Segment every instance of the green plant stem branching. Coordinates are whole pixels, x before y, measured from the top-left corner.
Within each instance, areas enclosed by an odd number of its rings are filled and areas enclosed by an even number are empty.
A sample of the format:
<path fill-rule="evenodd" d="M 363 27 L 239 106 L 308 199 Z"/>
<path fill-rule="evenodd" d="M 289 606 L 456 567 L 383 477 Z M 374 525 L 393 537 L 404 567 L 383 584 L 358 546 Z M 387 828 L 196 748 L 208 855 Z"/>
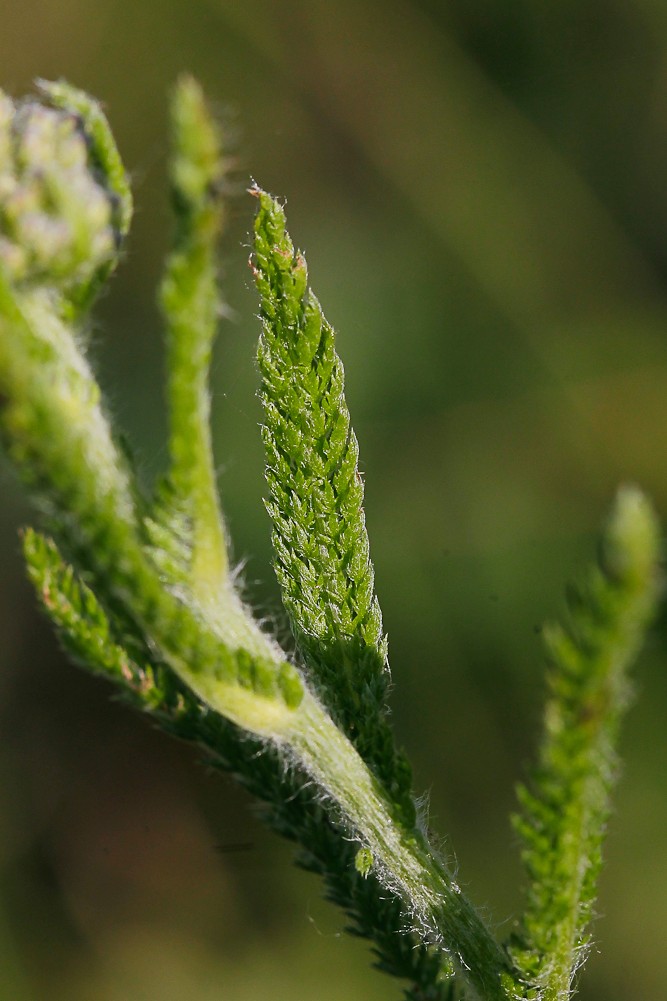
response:
<path fill-rule="evenodd" d="M 27 529 L 23 543 L 29 576 L 64 645 L 80 664 L 113 680 L 131 703 L 152 715 L 165 729 L 198 745 L 215 765 L 231 771 L 264 802 L 268 822 L 301 845 L 301 863 L 323 875 L 328 896 L 346 910 L 353 931 L 372 940 L 379 967 L 406 980 L 409 1001 L 451 1001 L 459 985 L 484 1001 L 562 1001 L 571 996 L 573 976 L 585 950 L 614 763 L 616 734 L 627 691 L 626 673 L 657 601 L 657 530 L 651 509 L 636 487 L 621 490 L 603 536 L 603 557 L 572 605 L 570 626 L 548 633 L 552 666 L 543 745 L 531 790 L 520 792 L 528 885 L 527 912 L 510 944 L 501 944 L 462 893 L 450 868 L 430 845 L 412 793 L 409 763 L 396 744 L 386 716 L 387 649 L 366 532 L 357 445 L 344 396 L 343 372 L 331 329 L 309 287 L 305 260 L 290 242 L 282 206 L 258 187 L 252 267 L 260 296 L 262 329 L 258 352 L 268 493 L 277 578 L 296 644 L 296 658 L 288 656 L 245 607 L 235 587 L 217 489 L 211 439 L 208 371 L 220 308 L 216 250 L 224 219 L 224 137 L 193 80 L 184 77 L 173 92 L 171 188 L 177 226 L 159 295 L 166 330 L 169 468 L 149 499 L 139 489 L 130 458 L 118 444 L 85 354 L 87 312 L 116 266 L 133 209 L 125 174 L 105 118 L 95 100 L 63 83 L 41 85 L 44 101 L 17 104 L 0 94 L 0 429 L 6 450 L 41 510 L 48 535 Z"/>

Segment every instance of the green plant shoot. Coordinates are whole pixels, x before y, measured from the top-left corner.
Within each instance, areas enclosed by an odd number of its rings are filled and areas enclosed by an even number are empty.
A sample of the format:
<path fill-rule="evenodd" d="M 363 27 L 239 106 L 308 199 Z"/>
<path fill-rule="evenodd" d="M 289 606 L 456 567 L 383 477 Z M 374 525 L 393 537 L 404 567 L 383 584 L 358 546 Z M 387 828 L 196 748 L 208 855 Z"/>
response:
<path fill-rule="evenodd" d="M 169 465 L 149 498 L 142 492 L 86 356 L 89 311 L 119 262 L 133 213 L 130 188 L 108 124 L 96 100 L 64 83 L 39 84 L 40 97 L 17 103 L 0 93 L 0 430 L 6 453 L 39 508 L 42 528 L 23 531 L 23 548 L 30 580 L 65 649 L 82 666 L 109 679 L 130 703 L 148 714 L 167 731 L 196 744 L 211 764 L 231 772 L 264 803 L 266 821 L 299 846 L 298 862 L 322 876 L 327 896 L 346 911 L 351 931 L 371 941 L 378 967 L 401 979 L 410 1000 L 565 1001 L 573 995 L 575 974 L 585 957 L 615 766 L 619 725 L 628 701 L 628 673 L 655 609 L 659 589 L 657 521 L 639 488 L 622 487 L 603 531 L 600 560 L 570 599 L 567 625 L 548 630 L 549 686 L 543 741 L 531 780 L 518 791 L 522 811 L 517 818 L 528 881 L 525 913 L 511 939 L 503 942 L 462 893 L 453 868 L 432 845 L 413 793 L 408 759 L 395 743 L 387 715 L 388 655 L 365 522 L 358 447 L 345 398 L 343 369 L 332 330 L 308 284 L 306 260 L 291 242 L 282 205 L 257 186 L 252 269 L 260 299 L 259 367 L 268 496 L 276 573 L 296 652 L 285 652 L 242 602 L 229 565 L 227 532 L 218 496 L 210 426 L 209 369 L 220 309 L 217 246 L 225 225 L 225 139 L 197 84 L 187 76 L 178 82 L 171 101 L 173 242 L 159 293 L 166 340 Z"/>

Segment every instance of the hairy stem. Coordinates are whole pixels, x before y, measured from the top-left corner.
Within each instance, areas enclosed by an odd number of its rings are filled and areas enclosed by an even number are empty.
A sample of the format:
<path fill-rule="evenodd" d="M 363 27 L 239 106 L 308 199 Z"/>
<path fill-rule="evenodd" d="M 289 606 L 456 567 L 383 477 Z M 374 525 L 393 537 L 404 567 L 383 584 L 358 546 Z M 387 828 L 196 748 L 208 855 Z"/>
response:
<path fill-rule="evenodd" d="M 371 852 L 380 879 L 404 901 L 407 922 L 428 942 L 437 944 L 453 956 L 469 980 L 487 1001 L 507 1001 L 510 966 L 507 957 L 419 830 L 408 830 L 395 820 L 396 809 L 357 752 L 312 695 L 308 691 L 291 719 L 286 739 L 289 748 L 342 812 L 345 819 Z"/>

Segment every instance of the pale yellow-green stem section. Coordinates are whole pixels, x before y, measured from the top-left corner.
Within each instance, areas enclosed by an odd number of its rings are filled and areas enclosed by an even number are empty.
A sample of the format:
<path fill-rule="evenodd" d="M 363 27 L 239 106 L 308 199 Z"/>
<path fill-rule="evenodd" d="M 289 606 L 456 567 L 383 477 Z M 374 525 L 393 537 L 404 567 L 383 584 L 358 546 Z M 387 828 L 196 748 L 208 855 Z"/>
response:
<path fill-rule="evenodd" d="M 505 954 L 467 900 L 439 857 L 434 853 L 420 829 L 405 830 L 395 817 L 390 801 L 350 742 L 338 729 L 311 693 L 307 692 L 295 713 L 286 741 L 299 762 L 310 772 L 339 808 L 355 834 L 373 854 L 379 879 L 404 900 L 407 920 L 424 939 L 448 951 L 485 1001 L 506 1001 L 513 996 L 511 967 Z"/>
<path fill-rule="evenodd" d="M 388 889 L 402 897 L 407 921 L 425 941 L 439 946 L 450 953 L 486 1001 L 508 1001 L 514 996 L 510 963 L 439 858 L 431 849 L 421 830 L 405 830 L 397 820 L 390 800 L 346 736 L 339 730 L 314 695 L 307 688 L 298 707 L 294 710 L 229 686 L 217 687 L 212 677 L 187 679 L 207 703 L 240 726 L 270 740 L 287 752 L 287 756 L 313 778 L 340 814 L 341 823 L 370 850 L 378 878 Z"/>

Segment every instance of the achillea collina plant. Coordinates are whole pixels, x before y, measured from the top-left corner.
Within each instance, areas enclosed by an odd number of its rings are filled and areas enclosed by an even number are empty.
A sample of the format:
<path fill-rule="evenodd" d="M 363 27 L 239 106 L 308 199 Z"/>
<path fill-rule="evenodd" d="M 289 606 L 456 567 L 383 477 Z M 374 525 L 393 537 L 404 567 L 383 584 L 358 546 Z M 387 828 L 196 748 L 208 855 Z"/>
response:
<path fill-rule="evenodd" d="M 65 83 L 39 83 L 40 99 L 17 103 L 0 95 L 0 426 L 7 454 L 38 505 L 45 534 L 28 528 L 23 535 L 24 556 L 37 596 L 68 651 L 83 666 L 110 679 L 136 707 L 148 713 L 166 730 L 197 745 L 213 764 L 232 773 L 264 803 L 267 822 L 299 845 L 299 864 L 322 874 L 327 896 L 345 910 L 351 931 L 371 940 L 379 968 L 405 981 L 406 998 L 416 1001 L 455 999 L 562 1001 L 572 996 L 574 975 L 585 959 L 615 762 L 616 734 L 628 700 L 627 672 L 655 608 L 658 588 L 658 528 L 649 503 L 634 486 L 620 489 L 602 533 L 599 560 L 570 601 L 567 622 L 546 631 L 549 687 L 541 748 L 530 781 L 520 788 L 516 828 L 521 837 L 527 881 L 526 910 L 508 942 L 500 942 L 461 892 L 451 867 L 431 845 L 411 788 L 410 766 L 395 742 L 386 716 L 387 650 L 363 513 L 363 488 L 333 331 L 308 285 L 306 262 L 290 241 L 282 206 L 257 186 L 252 263 L 263 323 L 258 348 L 268 500 L 277 575 L 297 654 L 286 654 L 240 601 L 229 566 L 227 534 L 216 489 L 209 424 L 208 369 L 219 310 L 216 251 L 222 225 L 225 164 L 221 133 L 193 79 L 184 78 L 173 94 L 171 182 L 176 228 L 160 292 L 168 357 L 169 469 L 148 500 L 139 489 L 131 462 L 117 440 L 86 356 L 87 312 L 117 264 L 132 214 L 131 191 L 106 121 L 96 101 Z"/>

